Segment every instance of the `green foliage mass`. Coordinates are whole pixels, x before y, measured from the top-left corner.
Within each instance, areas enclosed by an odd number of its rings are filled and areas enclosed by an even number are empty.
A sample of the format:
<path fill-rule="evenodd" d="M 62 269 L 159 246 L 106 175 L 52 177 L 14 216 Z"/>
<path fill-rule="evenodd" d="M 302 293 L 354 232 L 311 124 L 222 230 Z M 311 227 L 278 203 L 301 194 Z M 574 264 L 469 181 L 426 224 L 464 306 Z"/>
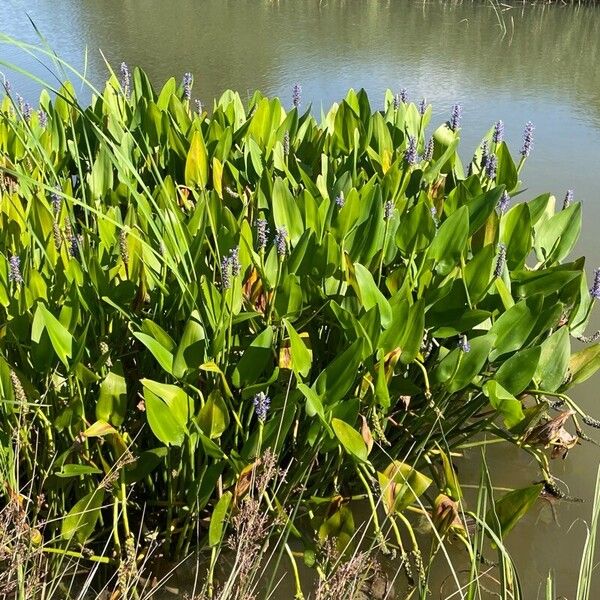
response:
<path fill-rule="evenodd" d="M 583 334 L 593 304 L 581 259 L 570 259 L 581 225 L 581 204 L 556 212 L 554 196 L 547 194 L 502 211 L 497 207 L 518 192 L 523 159 L 516 165 L 505 143 L 486 139 L 499 164 L 492 180 L 485 174 L 479 149 L 467 175 L 457 152 L 459 133 L 443 123 L 433 134 L 433 155 L 425 157 L 430 113 L 386 96 L 384 110 L 374 112 L 364 91 L 352 91 L 317 122 L 311 111 L 285 110 L 279 99 L 255 94 L 245 107 L 237 93 L 226 92 L 208 113 L 194 113 L 174 79 L 156 94 L 145 74 L 136 68 L 127 91 L 112 77 L 87 108 L 77 102 L 71 85 L 64 85 L 54 99 L 43 91 L 39 109 L 25 115 L 7 95 L 0 108 L 0 420 L 7 496 L 32 481 L 31 498 L 44 493 L 45 539 L 57 549 L 82 543 L 98 550 L 111 535 L 116 551 L 144 517 L 148 528 L 157 530 L 171 555 L 183 555 L 194 541 L 216 547 L 247 488 L 246 481 L 268 448 L 288 474 L 268 493 L 274 517 L 286 501 L 302 508 L 293 519 L 280 516 L 280 527 L 310 550 L 317 536 L 350 535 L 354 526 L 348 506 L 339 499 L 358 492 L 383 505 L 391 518 L 411 507 L 451 506 L 462 497 L 449 454 L 481 432 L 514 442 L 537 458 L 545 480 L 551 480 L 545 446 L 563 454 L 573 444 L 546 419 L 547 398 L 557 398 L 573 411 L 564 419 L 584 416 L 565 393 L 571 384 L 591 376 L 600 364 L 598 344 L 572 355 L 571 338 Z M 489 521 L 499 537 L 540 494 L 538 485 L 503 499 Z M 446 512 L 439 531 L 461 524 Z M 195 525 L 212 514 L 210 528 Z M 416 161 L 406 152 L 416 142 Z"/>

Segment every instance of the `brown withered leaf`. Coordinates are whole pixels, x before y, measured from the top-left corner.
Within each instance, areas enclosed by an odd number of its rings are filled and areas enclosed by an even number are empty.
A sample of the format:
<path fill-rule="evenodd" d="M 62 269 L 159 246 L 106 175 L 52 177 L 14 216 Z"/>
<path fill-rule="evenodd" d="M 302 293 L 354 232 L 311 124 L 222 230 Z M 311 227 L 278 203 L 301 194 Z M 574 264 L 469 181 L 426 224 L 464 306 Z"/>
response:
<path fill-rule="evenodd" d="M 412 397 L 408 395 L 401 395 L 399 398 L 399 404 L 405 409 L 403 410 L 408 410 L 411 400 Z"/>
<path fill-rule="evenodd" d="M 362 422 L 361 433 L 363 439 L 367 447 L 367 453 L 370 454 L 374 444 L 372 433 L 369 427 L 365 416 L 361 415 Z"/>
<path fill-rule="evenodd" d="M 283 345 L 280 349 L 279 356 L 279 368 L 284 369 L 291 370 L 292 366 L 292 361 L 291 348 L 289 344 L 289 341 L 285 341 Z"/>
<path fill-rule="evenodd" d="M 568 451 L 578 443 L 578 437 L 569 433 L 565 428 L 561 428 L 552 443 L 553 449 L 552 448 L 551 458 L 566 458 Z"/>
<path fill-rule="evenodd" d="M 533 445 L 541 445 L 546 447 L 552 443 L 558 436 L 565 423 L 575 412 L 571 409 L 562 412 L 554 418 L 549 420 L 534 427 L 526 434 L 524 441 Z"/>
<path fill-rule="evenodd" d="M 262 282 L 256 269 L 253 267 L 243 285 L 242 291 L 245 299 L 252 305 L 257 312 L 264 313 L 268 304 L 272 297 L 273 291 L 265 293 Z"/>
<path fill-rule="evenodd" d="M 459 504 L 444 494 L 440 494 L 435 498 L 432 514 L 432 520 L 437 530 L 443 535 L 451 529 L 459 530 L 457 532 L 464 532 L 465 528 L 460 517 L 459 510 Z"/>
<path fill-rule="evenodd" d="M 261 464 L 260 458 L 243 468 L 235 485 L 234 496 L 234 502 L 236 506 L 239 505 L 239 501 L 245 496 L 250 489 L 256 468 Z"/>

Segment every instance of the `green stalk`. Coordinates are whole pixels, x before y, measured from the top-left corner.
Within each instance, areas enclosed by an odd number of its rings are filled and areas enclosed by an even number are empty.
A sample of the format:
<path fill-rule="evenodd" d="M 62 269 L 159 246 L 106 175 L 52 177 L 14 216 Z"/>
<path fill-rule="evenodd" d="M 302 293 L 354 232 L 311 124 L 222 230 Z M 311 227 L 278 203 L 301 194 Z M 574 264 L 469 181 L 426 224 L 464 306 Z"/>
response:
<path fill-rule="evenodd" d="M 387 545 L 379 523 L 379 519 L 377 513 L 377 507 L 371 490 L 369 485 L 362 472 L 362 466 L 358 464 L 356 471 L 365 489 L 370 507 L 375 530 L 375 534 L 382 547 L 382 552 L 387 553 Z"/>

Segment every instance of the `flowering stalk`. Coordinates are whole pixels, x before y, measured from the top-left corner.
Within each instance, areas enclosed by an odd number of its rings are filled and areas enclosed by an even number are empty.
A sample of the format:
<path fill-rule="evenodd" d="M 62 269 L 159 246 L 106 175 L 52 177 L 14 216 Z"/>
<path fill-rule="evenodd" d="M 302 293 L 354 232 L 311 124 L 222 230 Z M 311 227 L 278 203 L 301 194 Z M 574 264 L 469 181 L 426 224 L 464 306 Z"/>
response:
<path fill-rule="evenodd" d="M 506 246 L 501 242 L 498 246 L 498 251 L 494 273 L 494 278 L 500 278 L 504 270 L 506 263 Z"/>
<path fill-rule="evenodd" d="M 525 126 L 523 134 L 523 144 L 520 152 L 521 158 L 517 170 L 519 174 L 526 159 L 530 154 L 533 147 L 533 133 L 535 128 L 532 122 L 528 121 Z"/>
<path fill-rule="evenodd" d="M 492 138 L 494 143 L 498 144 L 502 142 L 504 138 L 504 124 L 502 120 L 498 120 L 495 125 Z"/>
<path fill-rule="evenodd" d="M 450 120 L 448 124 L 450 129 L 455 132 L 459 129 L 462 117 L 462 105 L 458 103 L 453 105 Z"/>
<path fill-rule="evenodd" d="M 191 96 L 193 81 L 193 77 L 190 72 L 186 72 L 183 77 L 183 83 L 182 81 L 183 89 L 183 96 L 184 100 L 188 102 L 191 100 Z"/>
<path fill-rule="evenodd" d="M 292 101 L 293 107 L 298 109 L 301 101 L 302 88 L 300 84 L 301 83 L 296 82 L 293 87 L 292 94 Z"/>
<path fill-rule="evenodd" d="M 409 136 L 408 143 L 404 155 L 404 159 L 411 167 L 416 165 L 418 161 L 417 153 L 417 149 L 416 138 L 413 136 Z"/>
<path fill-rule="evenodd" d="M 255 221 L 256 230 L 258 250 L 262 253 L 264 253 L 267 244 L 269 232 L 268 222 L 264 219 L 260 218 Z"/>
<path fill-rule="evenodd" d="M 429 162 L 433 159 L 434 147 L 434 141 L 433 137 L 429 138 L 429 139 L 425 148 L 425 151 L 423 156 L 423 160 L 427 162 Z"/>
<path fill-rule="evenodd" d="M 120 66 L 121 80 L 121 87 L 124 95 L 127 100 L 130 96 L 130 74 L 129 69 L 126 63 L 122 62 Z"/>
<path fill-rule="evenodd" d="M 21 266 L 20 257 L 13 254 L 9 260 L 9 281 L 11 281 L 18 285 L 22 284 L 24 282 L 21 271 Z"/>
<path fill-rule="evenodd" d="M 509 194 L 505 191 L 504 191 L 498 203 L 497 207 L 499 212 L 501 216 L 505 214 L 507 210 L 508 206 L 510 202 L 510 198 Z"/>
<path fill-rule="evenodd" d="M 287 252 L 287 242 L 288 234 L 287 230 L 284 225 L 280 227 L 276 228 L 276 231 L 274 241 L 278 255 L 281 261 L 284 258 Z"/>
<path fill-rule="evenodd" d="M 591 297 L 595 300 L 600 300 L 600 268 L 596 268 L 594 272 L 594 279 L 592 287 L 590 290 Z"/>

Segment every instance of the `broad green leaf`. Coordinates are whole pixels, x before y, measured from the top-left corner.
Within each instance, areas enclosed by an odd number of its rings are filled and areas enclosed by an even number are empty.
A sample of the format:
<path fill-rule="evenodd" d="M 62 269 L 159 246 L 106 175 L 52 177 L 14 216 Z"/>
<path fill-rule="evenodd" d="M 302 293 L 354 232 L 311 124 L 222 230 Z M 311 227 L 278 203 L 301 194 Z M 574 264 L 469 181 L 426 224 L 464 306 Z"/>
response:
<path fill-rule="evenodd" d="M 505 186 L 506 190 L 510 192 L 515 189 L 518 183 L 518 173 L 517 168 L 513 160 L 510 152 L 505 142 L 503 141 L 496 145 L 495 153 L 497 158 L 496 184 L 499 186 Z"/>
<path fill-rule="evenodd" d="M 582 212 L 580 203 L 576 203 L 558 213 L 549 219 L 544 221 L 536 228 L 535 245 L 539 260 L 545 260 L 550 264 L 557 263 L 565 259 L 572 250 L 580 234 L 582 222 Z"/>
<path fill-rule="evenodd" d="M 355 531 L 355 526 L 352 512 L 348 506 L 342 505 L 336 510 L 329 510 L 318 530 L 318 536 L 321 541 L 331 538 L 335 541 L 336 547 L 338 552 L 343 553 L 351 542 Z"/>
<path fill-rule="evenodd" d="M 503 538 L 528 511 L 538 499 L 543 488 L 543 484 L 540 484 L 514 490 L 508 493 L 495 503 L 494 510 L 500 525 L 500 533 Z M 490 510 L 487 517 L 488 524 L 492 524 L 493 514 Z"/>
<path fill-rule="evenodd" d="M 297 332 L 288 320 L 283 319 L 284 325 L 290 339 L 290 347 L 292 363 L 292 370 L 297 374 L 307 377 L 310 371 L 312 360 L 312 356 L 303 339 Z"/>
<path fill-rule="evenodd" d="M 281 178 L 277 177 L 273 183 L 272 198 L 272 206 L 274 222 L 277 228 L 283 227 L 289 236 L 289 240 L 293 246 L 296 244 L 304 232 L 304 225 L 299 207 L 295 199 L 289 190 L 287 185 Z"/>
<path fill-rule="evenodd" d="M 41 302 L 38 303 L 34 317 L 31 337 L 33 341 L 39 343 L 43 330 L 47 330 L 53 348 L 63 364 L 69 369 L 68 358 L 72 357 L 72 348 L 73 338 L 71 334 L 45 306 Z"/>
<path fill-rule="evenodd" d="M 581 383 L 588 379 L 600 369 L 600 344 L 595 344 L 575 353 L 569 359 L 568 371 L 571 376 L 568 382 L 568 387 Z"/>
<path fill-rule="evenodd" d="M 525 202 L 517 205 L 510 209 L 500 222 L 500 240 L 506 247 L 506 259 L 507 265 L 510 270 L 521 268 L 532 247 L 532 235 L 531 220 L 528 206 Z"/>
<path fill-rule="evenodd" d="M 373 306 L 377 305 L 380 310 L 382 327 L 387 328 L 392 319 L 392 311 L 389 303 L 376 284 L 370 271 L 365 267 L 359 263 L 354 263 L 354 270 L 356 285 L 356 292 L 365 310 L 369 311 Z"/>
<path fill-rule="evenodd" d="M 188 370 L 197 369 L 204 361 L 204 356 L 206 343 L 204 327 L 202 326 L 199 314 L 195 310 L 185 325 L 184 331 L 174 356 L 173 363 L 173 375 L 178 378 L 183 378 Z"/>
<path fill-rule="evenodd" d="M 571 353 L 571 349 L 569 332 L 567 327 L 562 327 L 545 340 L 541 345 L 541 354 L 535 378 L 538 382 L 538 388 L 549 392 L 556 391 L 563 383 L 567 377 L 567 371 Z"/>
<path fill-rule="evenodd" d="M 522 300 L 503 313 L 495 322 L 489 332 L 497 337 L 491 357 L 491 361 L 506 353 L 518 350 L 523 346 L 531 333 L 535 324 L 535 320 L 542 307 L 543 299 L 540 294 L 527 300 Z"/>
<path fill-rule="evenodd" d="M 367 462 L 368 452 L 367 447 L 360 433 L 347 423 L 337 418 L 332 418 L 331 425 L 333 430 L 337 438 L 347 452 L 353 456 L 361 462 Z"/>
<path fill-rule="evenodd" d="M 120 363 L 117 363 L 112 371 L 110 371 L 100 385 L 99 390 L 99 395 L 96 407 L 96 419 L 106 421 L 118 428 L 125 420 L 127 405 L 127 389 L 125 380 Z"/>
<path fill-rule="evenodd" d="M 419 472 L 410 465 L 397 460 L 395 460 L 382 472 L 378 472 L 378 479 L 382 494 L 384 507 L 389 514 L 402 511 L 412 504 L 428 489 L 432 482 L 430 478 Z"/>
<path fill-rule="evenodd" d="M 239 388 L 259 382 L 261 376 L 269 364 L 274 362 L 273 337 L 273 328 L 269 326 L 257 336 L 246 349 L 232 373 L 231 380 L 234 386 Z"/>
<path fill-rule="evenodd" d="M 187 430 L 187 424 L 191 414 L 191 401 L 185 392 L 176 386 L 165 384 L 147 379 L 142 379 L 141 382 L 144 387 L 144 394 L 146 413 L 150 427 L 157 438 L 165 444 L 179 446 L 183 443 Z"/>
<path fill-rule="evenodd" d="M 489 399 L 491 406 L 499 412 L 502 417 L 507 428 L 512 428 L 522 421 L 525 416 L 523 412 L 521 402 L 516 399 L 512 394 L 500 385 L 497 381 L 489 380 L 483 387 L 484 392 Z"/>
<path fill-rule="evenodd" d="M 459 262 L 461 257 L 466 249 L 469 231 L 469 209 L 464 205 L 448 217 L 442 224 L 436 234 L 428 250 L 428 254 L 436 263 L 435 269 L 442 275 L 447 275 Z"/>
<path fill-rule="evenodd" d="M 173 357 L 172 353 L 153 337 L 147 334 L 139 332 L 134 332 L 133 335 L 145 345 L 160 365 L 167 373 L 172 374 L 173 370 Z"/>
<path fill-rule="evenodd" d="M 313 387 L 319 396 L 324 399 L 326 405 L 334 403 L 343 398 L 353 386 L 358 374 L 359 368 L 362 361 L 363 351 L 365 343 L 363 339 L 356 339 L 349 347 L 335 358 L 319 375 Z"/>
<path fill-rule="evenodd" d="M 470 340 L 470 352 L 464 352 L 459 348 L 454 349 L 445 357 L 441 361 L 433 372 L 431 378 L 433 382 L 446 382 L 447 389 L 450 393 L 454 393 L 470 385 L 480 373 L 487 361 L 495 338 L 493 334 L 487 334 Z"/>
<path fill-rule="evenodd" d="M 198 423 L 203 433 L 211 439 L 218 438 L 227 428 L 229 424 L 229 412 L 227 406 L 222 397 L 221 393 L 217 390 L 213 390 L 209 395 L 204 405 L 200 410 L 198 417 Z"/>
<path fill-rule="evenodd" d="M 383 356 L 378 363 L 375 379 L 375 399 L 379 405 L 386 409 L 390 407 L 391 403 L 385 370 L 385 361 Z"/>
<path fill-rule="evenodd" d="M 232 493 L 228 491 L 223 494 L 213 509 L 209 525 L 208 542 L 211 547 L 217 546 L 221 541 L 225 528 L 228 514 L 232 499 Z"/>
<path fill-rule="evenodd" d="M 537 368 L 541 354 L 541 346 L 535 346 L 535 347 L 522 350 L 516 353 L 503 363 L 495 374 L 494 379 L 513 395 L 518 395 L 529 385 L 533 378 Z"/>
<path fill-rule="evenodd" d="M 80 476 L 89 475 L 101 474 L 103 472 L 101 470 L 95 467 L 89 465 L 77 464 L 63 464 L 61 468 L 54 473 L 57 477 L 64 478 L 76 477 Z"/>
<path fill-rule="evenodd" d="M 62 520 L 61 529 L 61 535 L 64 540 L 70 540 L 74 538 L 82 545 L 87 540 L 94 530 L 97 521 L 99 517 L 104 497 L 104 489 L 100 488 L 86 495 L 77 502 L 73 506 Z"/>

